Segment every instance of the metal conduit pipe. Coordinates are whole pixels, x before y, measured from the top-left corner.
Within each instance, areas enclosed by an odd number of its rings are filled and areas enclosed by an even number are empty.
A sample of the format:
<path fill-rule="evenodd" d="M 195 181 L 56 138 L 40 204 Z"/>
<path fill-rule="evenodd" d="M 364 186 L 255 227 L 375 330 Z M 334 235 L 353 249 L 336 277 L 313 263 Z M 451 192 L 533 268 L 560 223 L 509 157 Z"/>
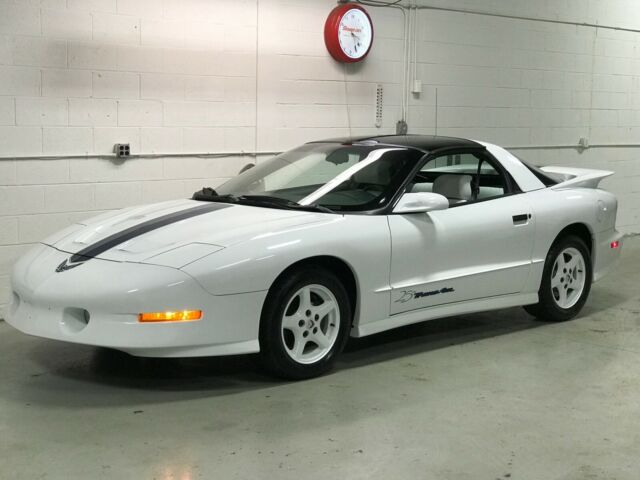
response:
<path fill-rule="evenodd" d="M 248 157 L 271 156 L 283 153 L 282 151 L 262 151 L 258 152 L 227 152 L 205 153 L 165 153 L 143 154 L 133 154 L 126 158 L 130 159 L 160 158 L 171 157 L 222 158 L 229 157 Z M 586 150 L 594 148 L 640 148 L 640 143 L 600 143 L 598 144 L 591 144 L 587 147 L 583 147 L 578 144 L 553 144 L 500 146 L 506 149 L 513 150 L 540 150 L 569 149 Z M 93 158 L 111 160 L 121 160 L 126 163 L 127 159 L 122 159 L 113 154 L 90 154 L 88 155 L 64 155 L 22 156 L 0 157 L 0 161 L 21 160 L 50 160 L 73 159 L 88 159 Z"/>
<path fill-rule="evenodd" d="M 400 2 L 388 2 L 373 0 L 355 0 L 361 4 L 374 7 L 389 7 L 424 10 L 429 10 L 485 16 L 519 20 L 537 22 L 586 27 L 631 32 L 636 33 L 640 33 L 640 28 L 623 27 L 603 24 L 598 24 L 587 22 L 580 22 L 567 20 L 546 18 L 525 16 L 526 15 L 505 14 L 501 13 L 470 9 L 449 7 L 445 7 L 430 5 L 405 5 Z"/>

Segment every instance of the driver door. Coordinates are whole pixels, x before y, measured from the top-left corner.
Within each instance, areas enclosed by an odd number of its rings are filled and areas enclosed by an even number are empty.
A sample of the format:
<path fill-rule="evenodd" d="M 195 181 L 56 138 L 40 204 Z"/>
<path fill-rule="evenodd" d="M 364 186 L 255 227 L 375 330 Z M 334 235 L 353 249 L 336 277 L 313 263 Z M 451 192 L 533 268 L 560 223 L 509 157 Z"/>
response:
<path fill-rule="evenodd" d="M 483 151 L 443 155 L 428 159 L 407 189 L 413 191 L 432 191 L 445 194 L 450 200 L 449 209 L 426 213 L 392 214 L 388 217 L 392 240 L 392 256 L 390 276 L 391 289 L 390 314 L 396 314 L 451 303 L 518 293 L 522 290 L 530 269 L 534 223 L 525 195 L 517 193 L 517 187 L 495 159 Z M 436 180 L 444 174 L 448 177 Z"/>

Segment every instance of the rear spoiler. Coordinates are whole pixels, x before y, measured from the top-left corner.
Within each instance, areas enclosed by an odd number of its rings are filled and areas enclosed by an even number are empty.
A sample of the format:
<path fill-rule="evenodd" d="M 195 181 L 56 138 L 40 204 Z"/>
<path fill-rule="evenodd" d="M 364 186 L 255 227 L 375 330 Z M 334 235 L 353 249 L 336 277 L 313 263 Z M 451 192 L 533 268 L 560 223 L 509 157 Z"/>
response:
<path fill-rule="evenodd" d="M 615 173 L 611 171 L 566 167 L 547 166 L 539 168 L 544 172 L 552 174 L 554 177 L 559 177 L 559 183 L 549 188 L 553 189 L 574 188 L 597 188 L 601 180 L 614 174 Z"/>

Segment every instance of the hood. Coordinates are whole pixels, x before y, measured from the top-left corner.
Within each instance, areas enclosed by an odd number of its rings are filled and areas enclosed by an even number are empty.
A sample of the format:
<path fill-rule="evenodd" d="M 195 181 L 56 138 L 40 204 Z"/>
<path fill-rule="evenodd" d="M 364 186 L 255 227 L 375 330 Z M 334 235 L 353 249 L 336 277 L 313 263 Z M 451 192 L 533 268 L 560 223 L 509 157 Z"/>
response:
<path fill-rule="evenodd" d="M 72 254 L 71 262 L 78 262 L 88 258 L 97 258 L 116 261 L 142 262 L 162 256 L 162 260 L 146 262 L 164 264 L 178 268 L 217 250 L 248 240 L 253 236 L 315 222 L 326 218 L 326 214 L 221 203 L 190 200 L 181 200 L 130 208 L 105 214 L 74 225 L 48 238 L 42 242 L 64 252 Z M 179 254 L 167 253 L 179 250 Z"/>

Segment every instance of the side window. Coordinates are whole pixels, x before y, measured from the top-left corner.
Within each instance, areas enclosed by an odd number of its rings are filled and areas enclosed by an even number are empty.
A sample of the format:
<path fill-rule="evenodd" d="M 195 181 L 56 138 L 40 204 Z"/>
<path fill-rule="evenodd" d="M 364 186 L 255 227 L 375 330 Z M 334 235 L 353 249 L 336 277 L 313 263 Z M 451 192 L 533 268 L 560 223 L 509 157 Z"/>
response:
<path fill-rule="evenodd" d="M 461 153 L 438 156 L 428 161 L 416 175 L 410 188 L 412 192 L 433 192 L 441 194 L 448 198 L 450 206 L 499 197 L 507 193 L 507 182 L 503 174 L 492 165 L 489 160 L 471 153 Z"/>
<path fill-rule="evenodd" d="M 426 163 L 420 171 L 440 171 L 447 172 L 470 173 L 476 173 L 479 160 L 475 155 L 468 153 L 461 154 L 455 154 L 439 156 Z"/>

